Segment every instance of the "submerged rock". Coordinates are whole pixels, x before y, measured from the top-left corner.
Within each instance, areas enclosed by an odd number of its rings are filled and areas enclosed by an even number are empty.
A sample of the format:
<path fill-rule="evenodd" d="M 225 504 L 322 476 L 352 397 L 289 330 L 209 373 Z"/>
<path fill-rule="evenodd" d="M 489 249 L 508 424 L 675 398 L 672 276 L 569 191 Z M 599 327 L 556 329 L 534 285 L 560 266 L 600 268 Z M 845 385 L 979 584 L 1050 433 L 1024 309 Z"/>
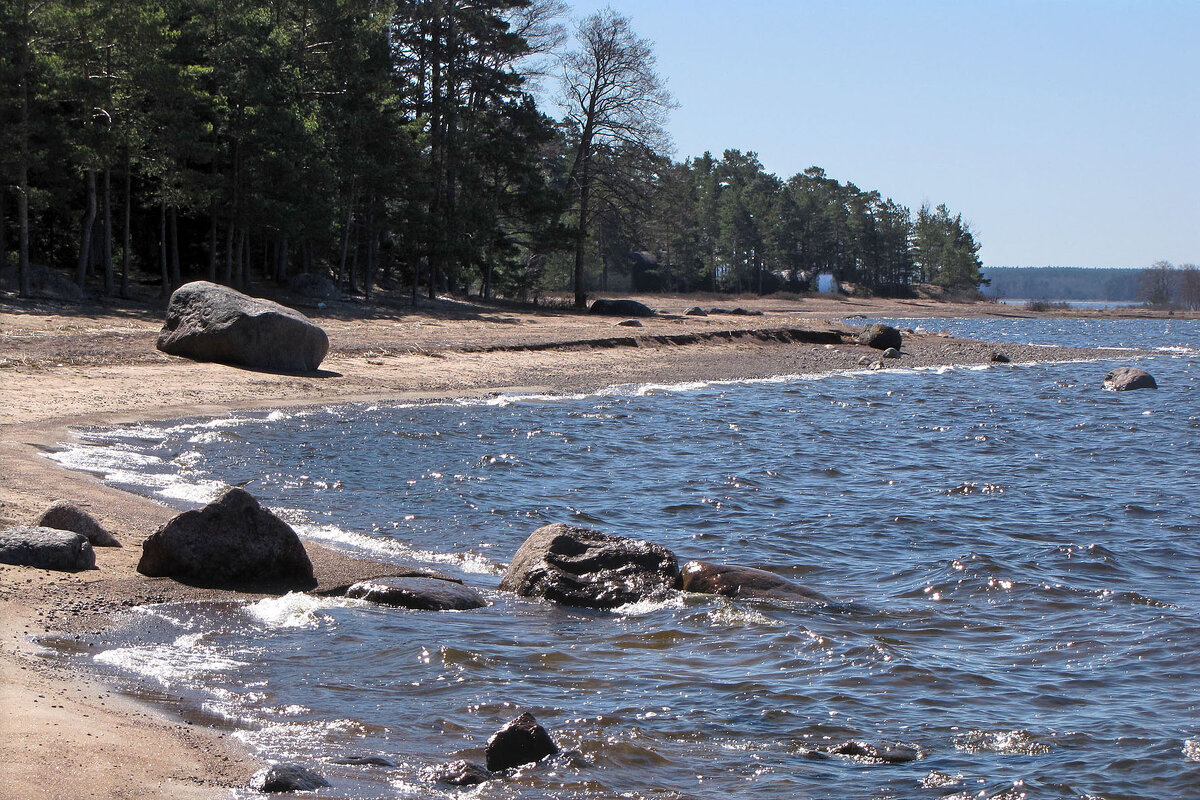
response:
<path fill-rule="evenodd" d="M 479 592 L 456 581 L 424 577 L 392 577 L 367 580 L 353 585 L 346 591 L 346 596 L 392 606 L 418 610 L 466 610 L 486 607 L 487 602 Z"/>
<path fill-rule="evenodd" d="M 80 533 L 47 527 L 25 526 L 15 526 L 0 531 L 0 563 L 50 570 L 72 572 L 95 568 L 95 554 L 86 536 Z"/>
<path fill-rule="evenodd" d="M 376 766 L 388 768 L 393 768 L 397 766 L 393 761 L 384 757 L 376 755 L 353 755 L 335 759 L 330 762 L 341 765 L 364 766 Z"/>
<path fill-rule="evenodd" d="M 486 748 L 486 757 L 487 769 L 494 772 L 539 761 L 544 758 L 558 753 L 559 749 L 548 733 L 529 712 L 525 712 L 496 732 L 488 741 Z"/>
<path fill-rule="evenodd" d="M 250 788 L 265 793 L 278 793 L 304 791 L 312 791 L 331 786 L 324 777 L 300 764 L 294 763 L 281 763 L 264 768 L 255 773 L 250 780 Z"/>
<path fill-rule="evenodd" d="M 152 577 L 171 577 L 213 586 L 259 587 L 265 589 L 309 589 L 315 585 L 312 564 L 299 538 L 292 528 L 263 507 L 245 490 L 234 486 L 203 508 L 181 513 L 161 527 L 145 540 L 137 571 Z"/>
<path fill-rule="evenodd" d="M 90 513 L 78 506 L 67 501 L 59 500 L 44 511 L 35 524 L 41 527 L 51 528 L 83 534 L 92 546 L 111 547 L 121 547 L 120 542 L 97 521 Z"/>
<path fill-rule="evenodd" d="M 677 587 L 684 591 L 705 594 L 714 594 L 736 599 L 758 599 L 809 602 L 827 602 L 827 597 L 766 570 L 730 565 L 722 565 L 696 560 L 685 563 L 681 570 Z"/>
<path fill-rule="evenodd" d="M 674 586 L 678 572 L 677 561 L 672 553 L 660 545 L 557 523 L 538 528 L 519 548 L 500 584 L 501 589 L 529 597 L 541 597 L 568 605 L 606 609 L 642 600 L 663 597 Z"/>
<path fill-rule="evenodd" d="M 596 299 L 589 309 L 589 314 L 613 316 L 636 317 L 655 317 L 655 311 L 642 303 L 629 299 Z"/>
<path fill-rule="evenodd" d="M 268 300 L 250 297 L 230 288 L 203 281 L 196 281 L 181 286 L 172 294 L 164 324 L 157 341 L 157 348 L 164 352 L 201 361 L 208 361 L 259 369 L 295 371 L 312 371 L 318 368 L 328 349 L 328 338 L 324 331 L 299 312 Z"/>
<path fill-rule="evenodd" d="M 470 786 L 477 785 L 489 780 L 493 777 L 487 769 L 480 765 L 463 760 L 458 760 L 450 763 L 425 768 L 421 772 L 422 778 L 427 782 L 453 786 Z"/>
<path fill-rule="evenodd" d="M 1149 373 L 1137 368 L 1125 366 L 1114 369 L 1105 378 L 1103 388 L 1112 391 L 1122 391 L 1140 389 L 1158 389 L 1155 379 Z"/>
<path fill-rule="evenodd" d="M 898 350 L 902 348 L 902 336 L 899 330 L 891 326 L 877 323 L 870 326 L 861 332 L 857 338 L 858 344 L 868 346 L 875 349 L 884 350 L 891 348 Z"/>
<path fill-rule="evenodd" d="M 861 763 L 872 764 L 902 764 L 921 759 L 924 755 L 918 746 L 900 742 L 886 743 L 881 746 L 862 741 L 852 740 L 807 752 L 808 757 L 820 759 L 832 756 L 841 756 Z"/>

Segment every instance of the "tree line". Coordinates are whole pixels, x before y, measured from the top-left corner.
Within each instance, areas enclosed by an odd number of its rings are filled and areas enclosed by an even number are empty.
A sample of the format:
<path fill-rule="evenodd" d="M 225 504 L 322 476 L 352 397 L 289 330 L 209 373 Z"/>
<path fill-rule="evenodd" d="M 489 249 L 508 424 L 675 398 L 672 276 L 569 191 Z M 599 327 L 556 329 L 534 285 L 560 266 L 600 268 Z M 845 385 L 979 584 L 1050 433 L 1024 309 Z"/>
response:
<path fill-rule="evenodd" d="M 675 162 L 664 126 L 673 101 L 656 69 L 653 47 L 620 15 L 606 9 L 568 27 L 564 3 L 547 0 L 9 0 L 0 9 L 0 266 L 13 265 L 20 294 L 28 296 L 35 271 L 49 268 L 105 295 L 128 295 L 133 281 L 156 283 L 162 293 L 197 277 L 245 288 L 253 279 L 286 283 L 297 274 L 319 275 L 369 299 L 378 287 L 409 287 L 413 296 L 456 290 L 519 298 L 572 288 L 580 306 L 588 293 L 625 281 L 644 291 L 800 291 L 819 272 L 872 292 L 903 293 L 916 283 L 974 287 L 980 282 L 979 246 L 968 224 L 943 205 L 912 211 L 873 191 L 840 182 L 814 167 L 785 181 L 767 172 L 753 153 L 730 150 Z"/>
<path fill-rule="evenodd" d="M 1200 271 L 1195 264 L 1184 264 L 1177 266 L 1168 261 L 1159 261 L 1139 273 L 1139 284 L 1140 298 L 1148 305 L 1153 307 L 1180 308 L 1191 310 L 1200 310 Z"/>

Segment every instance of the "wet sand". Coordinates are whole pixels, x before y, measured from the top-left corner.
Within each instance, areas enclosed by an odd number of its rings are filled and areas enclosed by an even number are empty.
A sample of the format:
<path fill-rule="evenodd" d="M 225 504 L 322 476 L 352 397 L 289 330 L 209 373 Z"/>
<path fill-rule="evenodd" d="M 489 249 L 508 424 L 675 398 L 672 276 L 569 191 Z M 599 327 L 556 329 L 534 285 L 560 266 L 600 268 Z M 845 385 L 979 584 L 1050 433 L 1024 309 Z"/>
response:
<path fill-rule="evenodd" d="M 89 633 L 105 625 L 112 614 L 132 605 L 183 599 L 227 599 L 235 595 L 142 576 L 135 571 L 142 540 L 176 512 L 153 501 L 105 486 L 91 475 L 61 469 L 43 454 L 71 438 L 71 428 L 142 420 L 219 415 L 235 409 L 270 408 L 362 401 L 439 399 L 503 392 L 581 393 L 620 383 L 732 380 L 861 368 L 880 354 L 852 342 L 854 330 L 837 321 L 849 316 L 1038 316 L 1020 309 L 993 305 L 952 305 L 926 301 L 834 299 L 656 298 L 642 298 L 663 313 L 637 327 L 619 326 L 620 319 L 443 300 L 414 311 L 401 306 L 379 309 L 348 303 L 301 308 L 328 331 L 332 347 L 318 374 L 306 375 L 259 372 L 165 356 L 153 348 L 162 314 L 151 304 L 77 306 L 0 299 L 0 525 L 29 524 L 49 503 L 62 498 L 83 504 L 126 545 L 121 548 L 96 548 L 98 569 L 71 575 L 0 565 L 0 796 L 34 798 L 190 798 L 227 796 L 227 787 L 243 785 L 259 764 L 226 731 L 187 722 L 118 693 L 94 677 L 74 673 L 63 660 L 40 656 L 36 638 L 53 633 L 86 650 Z M 988 363 L 997 349 L 1016 362 L 1095 358 L 1091 350 L 993 345 L 926 332 L 906 335 L 900 367 Z M 387 566 L 354 560 L 308 544 L 320 580 L 324 585 L 386 571 Z M 682 314 L 692 305 L 742 307 L 761 315 L 692 317 Z M 1077 316 L 1116 316 L 1117 312 L 1078 312 Z M 1148 314 L 1132 308 L 1120 316 Z"/>

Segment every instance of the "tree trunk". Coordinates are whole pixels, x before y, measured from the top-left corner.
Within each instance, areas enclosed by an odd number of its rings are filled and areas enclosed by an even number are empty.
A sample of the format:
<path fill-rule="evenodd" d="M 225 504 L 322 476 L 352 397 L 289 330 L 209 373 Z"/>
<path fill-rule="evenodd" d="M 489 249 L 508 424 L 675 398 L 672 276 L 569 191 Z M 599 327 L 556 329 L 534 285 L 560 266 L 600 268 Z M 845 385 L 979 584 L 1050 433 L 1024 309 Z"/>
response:
<path fill-rule="evenodd" d="M 210 282 L 216 282 L 217 258 L 218 225 L 215 199 L 210 205 L 209 248 L 208 270 L 207 277 Z"/>
<path fill-rule="evenodd" d="M 131 256 L 131 217 L 132 213 L 131 192 L 131 156 L 129 148 L 126 148 L 124 163 L 124 216 L 122 254 L 121 283 L 120 293 L 122 297 L 127 297 L 129 293 L 129 271 Z"/>
<path fill-rule="evenodd" d="M 18 182 L 18 230 L 19 252 L 18 265 L 19 297 L 29 297 L 31 293 L 30 239 L 29 222 L 29 191 L 28 172 L 30 157 L 30 96 L 29 87 L 31 68 L 30 33 L 27 29 L 22 37 L 21 46 L 17 59 L 21 90 L 21 144 L 17 178 Z M 28 25 L 30 12 L 29 3 L 25 2 L 21 11 L 24 22 Z"/>
<path fill-rule="evenodd" d="M 161 282 L 160 297 L 167 297 L 170 293 L 170 285 L 168 261 L 167 226 L 167 211 L 166 200 L 161 200 L 160 205 L 160 260 Z"/>
<path fill-rule="evenodd" d="M 224 285 L 228 286 L 232 286 L 233 278 L 233 268 L 234 248 L 235 226 L 233 217 L 231 215 L 226 232 L 226 248 L 223 281 Z"/>
<path fill-rule="evenodd" d="M 112 232 L 112 203 L 111 180 L 111 169 L 106 166 L 104 172 L 104 219 L 103 223 L 104 237 L 103 260 L 104 291 L 106 296 L 113 296 L 115 287 L 113 263 Z"/>
<path fill-rule="evenodd" d="M 246 256 L 247 242 L 247 231 L 243 228 L 239 230 L 234 265 L 235 263 L 235 271 L 231 278 L 231 287 L 241 290 L 244 286 L 245 270 L 245 265 L 244 261 Z"/>
<path fill-rule="evenodd" d="M 7 186 L 0 186 L 0 270 L 7 266 L 7 236 L 6 238 L 7 226 L 6 214 L 7 208 Z"/>
<path fill-rule="evenodd" d="M 82 227 L 80 249 L 76 275 L 76 282 L 80 288 L 84 288 L 86 281 L 88 269 L 91 263 L 94 225 L 97 215 L 97 193 L 96 172 L 92 168 L 86 171 L 88 202 L 86 215 Z"/>
<path fill-rule="evenodd" d="M 374 229 L 375 210 L 374 205 L 374 196 L 370 202 L 370 208 L 367 219 L 367 247 L 364 285 L 365 297 L 368 302 L 371 300 L 376 266 L 376 237 Z"/>
<path fill-rule="evenodd" d="M 171 281 L 172 289 L 176 288 L 182 284 L 179 248 L 179 242 L 177 218 L 177 211 L 173 206 L 170 210 L 169 222 L 170 226 L 171 252 Z"/>
<path fill-rule="evenodd" d="M 344 233 L 338 269 L 337 280 L 339 290 L 344 289 L 347 257 L 353 222 L 354 191 L 352 182 L 350 196 L 348 202 L 346 220 L 344 228 Z"/>
<path fill-rule="evenodd" d="M 276 257 L 275 276 L 276 282 L 283 286 L 286 282 L 288 277 L 288 260 L 289 236 L 285 231 L 281 237 L 277 245 Z"/>

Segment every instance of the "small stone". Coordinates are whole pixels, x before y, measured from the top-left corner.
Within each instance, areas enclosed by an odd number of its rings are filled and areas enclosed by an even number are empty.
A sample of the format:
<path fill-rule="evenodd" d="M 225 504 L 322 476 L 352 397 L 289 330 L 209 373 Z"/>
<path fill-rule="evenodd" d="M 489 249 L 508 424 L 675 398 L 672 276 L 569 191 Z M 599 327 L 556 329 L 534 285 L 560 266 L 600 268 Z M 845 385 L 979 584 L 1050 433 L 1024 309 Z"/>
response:
<path fill-rule="evenodd" d="M 897 359 L 901 358 L 901 352 L 895 348 L 889 346 L 882 354 L 882 358 L 889 359 Z"/>
<path fill-rule="evenodd" d="M 708 316 L 708 312 L 707 312 L 702 308 L 698 306 L 694 306 L 686 310 L 684 313 L 689 316 L 697 316 L 704 317 Z"/>
<path fill-rule="evenodd" d="M 488 741 L 486 749 L 486 761 L 488 770 L 494 772 L 531 763 L 535 763 L 548 756 L 559 753 L 559 749 L 546 730 L 535 719 L 531 713 L 524 712 L 494 734 Z"/>
<path fill-rule="evenodd" d="M 642 322 L 638 320 L 634 319 L 628 319 L 617 323 L 618 326 L 627 327 L 644 327 Z"/>
<path fill-rule="evenodd" d="M 491 779 L 492 775 L 488 770 L 477 764 L 463 760 L 458 760 L 450 763 L 425 768 L 421 772 L 421 778 L 427 782 L 453 786 L 471 786 L 480 784 Z"/>
<path fill-rule="evenodd" d="M 329 782 L 320 775 L 299 764 L 293 763 L 283 763 L 270 766 L 256 772 L 250 781 L 250 788 L 266 793 L 278 793 L 302 791 L 311 791 L 330 786 Z"/>

